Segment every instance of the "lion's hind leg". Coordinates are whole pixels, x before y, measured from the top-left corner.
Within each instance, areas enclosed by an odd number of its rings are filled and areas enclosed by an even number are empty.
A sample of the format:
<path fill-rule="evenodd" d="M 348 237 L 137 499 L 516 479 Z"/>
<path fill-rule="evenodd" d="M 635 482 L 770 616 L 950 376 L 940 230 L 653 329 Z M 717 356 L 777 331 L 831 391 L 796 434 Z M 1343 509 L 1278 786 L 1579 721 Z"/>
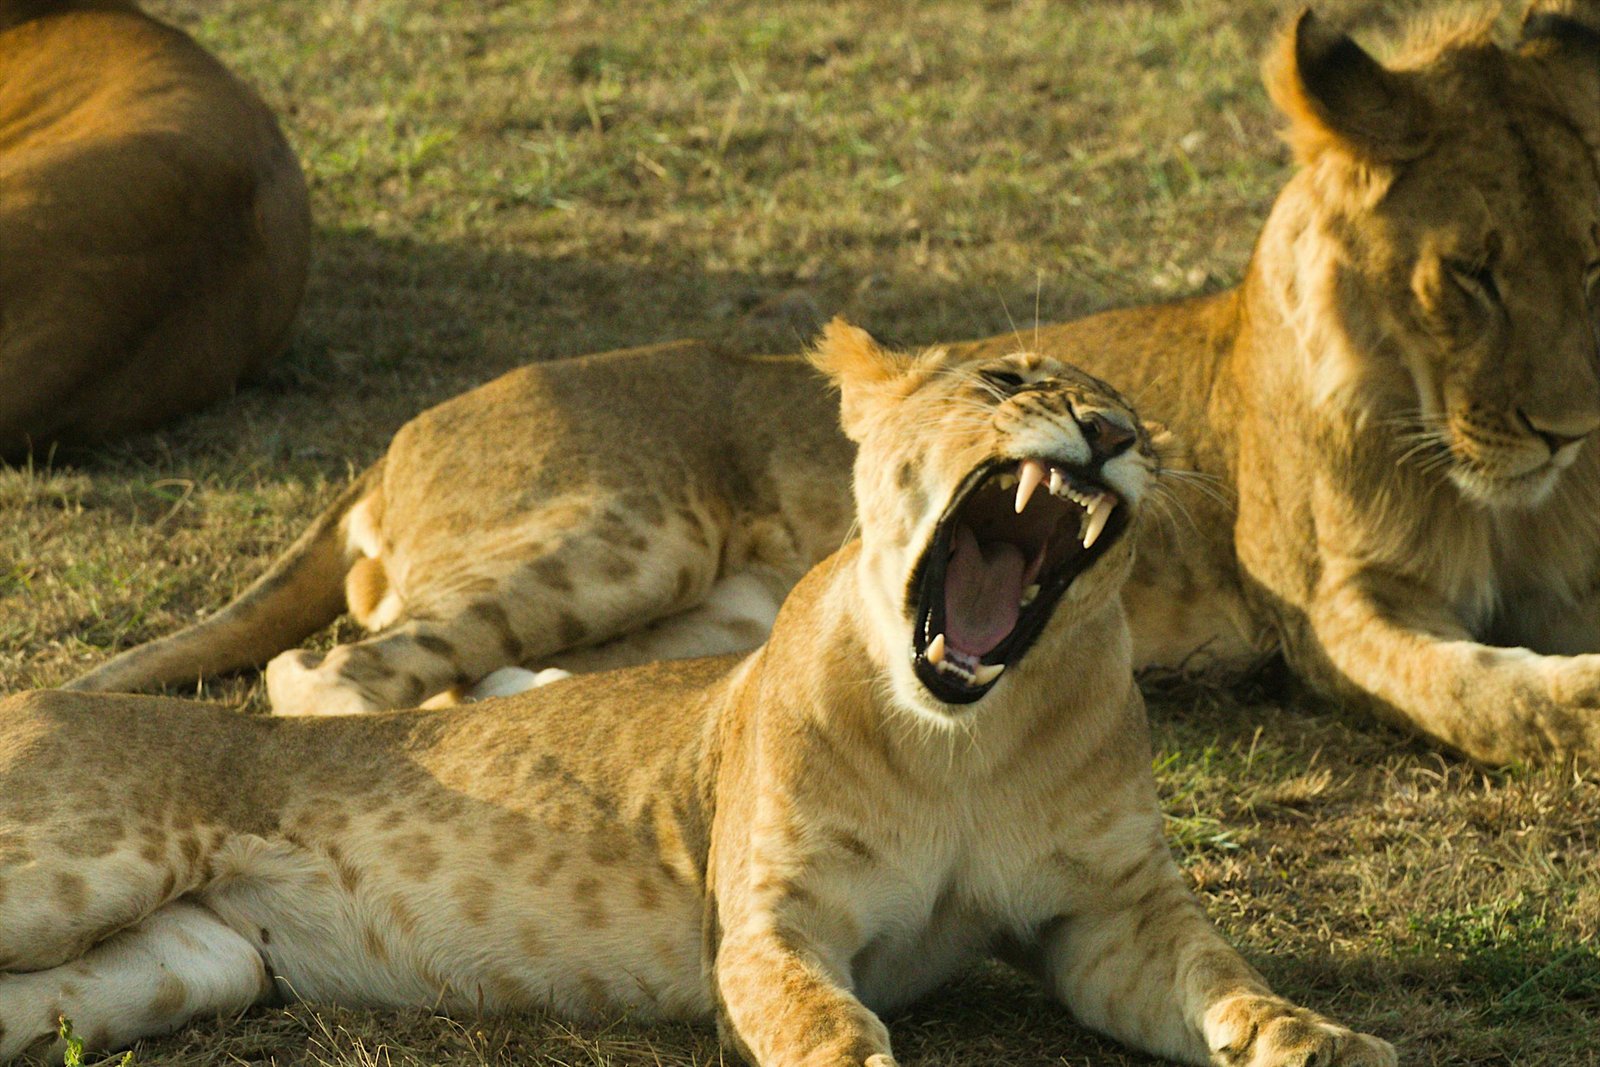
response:
<path fill-rule="evenodd" d="M 273 985 L 265 962 L 250 943 L 205 908 L 182 899 L 163 906 L 134 925 L 105 939 L 76 960 L 39 972 L 0 974 L 0 1062 L 9 1061 L 28 1050 L 60 1062 L 66 1045 L 57 1035 L 64 1016 L 88 1051 L 104 1052 L 123 1047 L 142 1037 L 168 1032 L 203 1014 L 231 1014 L 272 997 Z"/>
<path fill-rule="evenodd" d="M 546 666 L 557 652 L 600 644 L 702 603 L 719 575 L 725 529 L 708 515 L 673 514 L 654 524 L 630 524 L 619 507 L 591 509 L 577 526 L 533 519 L 493 557 L 470 561 L 420 556 L 386 564 L 381 590 L 375 576 L 359 600 L 371 602 L 381 622 L 395 621 L 373 637 L 337 647 L 323 657 L 303 650 L 282 653 L 267 666 L 269 700 L 277 714 L 340 714 L 416 706 L 451 688 L 464 689 L 499 668 L 528 665 Z M 563 508 L 551 507 L 551 516 L 565 516 Z"/>

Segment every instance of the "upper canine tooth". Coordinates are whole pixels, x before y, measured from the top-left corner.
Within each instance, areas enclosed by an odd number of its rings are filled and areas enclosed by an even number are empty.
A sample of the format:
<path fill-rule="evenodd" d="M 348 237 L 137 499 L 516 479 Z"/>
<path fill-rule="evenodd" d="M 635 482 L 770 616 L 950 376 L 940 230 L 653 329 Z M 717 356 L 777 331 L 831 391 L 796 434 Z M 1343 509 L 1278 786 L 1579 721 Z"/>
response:
<path fill-rule="evenodd" d="M 945 636 L 941 632 L 930 641 L 925 651 L 925 658 L 931 664 L 938 667 L 945 659 Z"/>
<path fill-rule="evenodd" d="M 1100 494 L 1089 506 L 1089 522 L 1083 535 L 1082 544 L 1085 549 L 1092 547 L 1103 531 L 1116 503 L 1114 498 L 1109 494 Z"/>
<path fill-rule="evenodd" d="M 1005 668 L 1005 664 L 979 664 L 973 669 L 972 674 L 975 684 L 980 685 L 987 685 L 999 676 Z"/>
<path fill-rule="evenodd" d="M 1035 489 L 1045 479 L 1045 467 L 1039 460 L 1030 458 L 1021 461 L 1017 469 L 1018 482 L 1015 501 L 1015 512 L 1019 514 L 1023 512 Z"/>

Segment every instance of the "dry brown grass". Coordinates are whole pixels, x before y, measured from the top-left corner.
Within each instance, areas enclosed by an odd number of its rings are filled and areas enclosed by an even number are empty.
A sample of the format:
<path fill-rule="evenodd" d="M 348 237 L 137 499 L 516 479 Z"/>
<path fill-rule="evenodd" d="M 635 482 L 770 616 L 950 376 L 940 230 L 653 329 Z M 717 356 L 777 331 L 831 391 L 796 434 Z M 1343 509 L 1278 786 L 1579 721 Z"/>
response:
<path fill-rule="evenodd" d="M 277 106 L 310 174 L 319 234 L 310 292 L 290 359 L 228 403 L 162 432 L 64 464 L 0 472 L 0 692 L 57 683 L 118 647 L 165 632 L 232 594 L 412 412 L 521 362 L 691 334 L 751 349 L 794 348 L 814 314 L 841 311 L 896 342 L 975 336 L 1100 308 L 1214 287 L 1236 279 L 1286 164 L 1254 68 L 1283 4 L 1235 0 L 750 3 L 455 2 L 451 0 L 163 0 L 152 5 L 223 55 Z M 1178 692 L 1155 704 L 1159 767 L 1175 840 L 1214 917 L 1284 992 L 1397 1040 L 1411 1064 L 1580 1064 L 1600 1062 L 1600 868 L 1600 784 L 1560 770 L 1485 774 L 1277 684 L 1240 693 Z M 468 1020 L 297 1007 L 202 1024 L 138 1050 L 147 1064 L 700 1064 L 720 1059 L 707 1029 L 627 1026 L 579 1033 L 544 1017 Z M 906 1063 L 1111 1064 L 1145 1062 L 1084 1034 L 1011 975 L 982 972 L 891 1024 Z M 1418 5 L 1338 2 L 1323 7 L 1377 38 Z M 210 696 L 260 704 L 250 677 L 213 684 Z"/>

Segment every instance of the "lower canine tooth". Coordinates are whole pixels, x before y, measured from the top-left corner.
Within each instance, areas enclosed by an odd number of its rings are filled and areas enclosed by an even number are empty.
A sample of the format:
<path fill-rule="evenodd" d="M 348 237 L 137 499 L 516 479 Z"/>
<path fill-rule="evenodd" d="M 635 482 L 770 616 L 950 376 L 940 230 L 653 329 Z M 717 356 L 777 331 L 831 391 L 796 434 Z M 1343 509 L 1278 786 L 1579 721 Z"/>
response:
<path fill-rule="evenodd" d="M 931 664 L 938 667 L 945 659 L 945 637 L 941 632 L 929 643 L 925 651 L 925 658 Z"/>
<path fill-rule="evenodd" d="M 1102 494 L 1091 506 L 1088 512 L 1088 525 L 1083 535 L 1082 544 L 1085 549 L 1092 547 L 1103 531 L 1115 506 L 1115 500 L 1108 494 Z"/>
<path fill-rule="evenodd" d="M 1005 664 L 979 664 L 974 669 L 972 673 L 975 684 L 980 685 L 986 685 L 998 678 L 1005 668 Z"/>
<path fill-rule="evenodd" d="M 1021 607 L 1026 607 L 1034 601 L 1040 592 L 1040 585 L 1036 584 L 1032 584 L 1024 588 L 1019 602 Z"/>

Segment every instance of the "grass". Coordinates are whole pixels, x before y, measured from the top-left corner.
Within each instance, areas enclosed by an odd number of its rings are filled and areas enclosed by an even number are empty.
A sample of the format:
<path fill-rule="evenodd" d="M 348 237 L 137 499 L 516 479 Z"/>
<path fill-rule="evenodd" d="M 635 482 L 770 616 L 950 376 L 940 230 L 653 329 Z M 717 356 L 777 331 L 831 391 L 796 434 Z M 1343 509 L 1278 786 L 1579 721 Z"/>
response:
<path fill-rule="evenodd" d="M 151 8 L 190 30 L 259 88 L 281 114 L 312 185 L 318 242 L 305 309 L 287 360 L 222 406 L 77 461 L 0 472 L 0 692 L 58 683 L 129 643 L 165 633 L 237 592 L 411 413 L 520 363 L 680 336 L 708 336 L 747 350 L 794 349 L 820 318 L 841 311 L 891 341 L 915 343 L 982 335 L 1235 281 L 1287 165 L 1255 68 L 1287 5 L 1249 0 L 814 2 L 342 0 L 158 0 Z M 1158 767 L 1174 845 L 1215 920 L 1282 992 L 1398 1041 L 1407 1063 L 1572 1065 L 1600 1063 L 1600 780 L 1560 769 L 1484 773 L 1266 678 L 1245 691 L 1165 690 L 1153 704 Z M 721 1058 L 709 1029 L 628 1025 L 578 1032 L 551 1018 L 456 1019 L 295 1006 L 199 1024 L 136 1050 L 140 1065 L 713 1064 Z M 986 969 L 890 1023 L 903 1063 L 1128 1064 L 1149 1062 L 1084 1033 L 1015 977 Z M 1379 41 L 1420 4 L 1334 2 L 1320 8 Z M 260 708 L 259 686 L 249 676 L 210 682 L 203 695 Z"/>

